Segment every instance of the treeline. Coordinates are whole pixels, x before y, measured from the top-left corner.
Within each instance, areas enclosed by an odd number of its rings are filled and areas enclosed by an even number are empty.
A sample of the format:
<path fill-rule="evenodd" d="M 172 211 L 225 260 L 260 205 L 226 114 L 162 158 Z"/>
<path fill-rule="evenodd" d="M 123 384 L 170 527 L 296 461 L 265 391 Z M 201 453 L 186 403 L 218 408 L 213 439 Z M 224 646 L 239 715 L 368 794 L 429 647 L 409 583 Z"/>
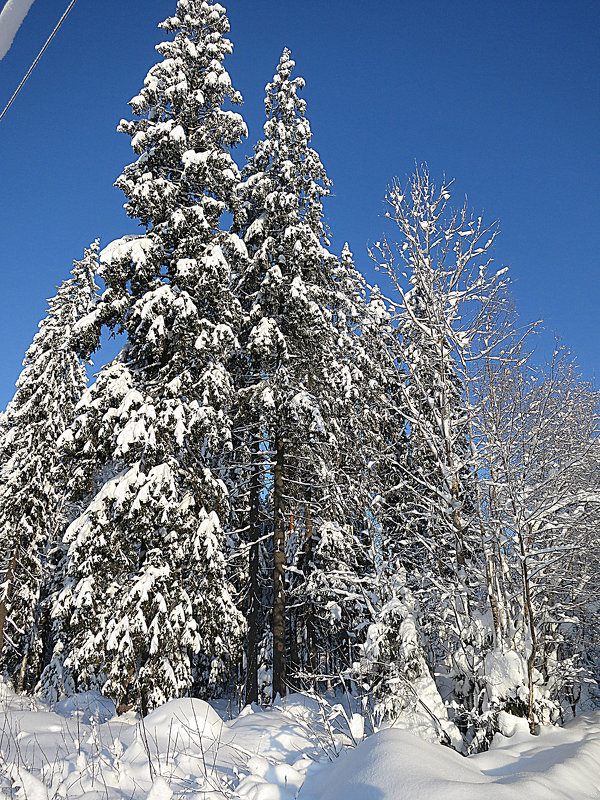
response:
<path fill-rule="evenodd" d="M 157 47 L 161 57 L 130 104 L 136 119 L 120 121 L 137 157 L 116 180 L 144 233 L 87 249 L 57 293 L 25 358 L 16 393 L 0 421 L 2 588 L 0 599 L 0 659 L 6 677 L 20 691 L 39 691 L 51 700 L 86 688 L 99 689 L 125 708 L 150 709 L 173 697 L 236 693 L 242 702 L 266 702 L 291 690 L 344 688 L 362 696 L 376 720 L 391 720 L 420 703 L 437 723 L 442 740 L 454 724 L 469 751 L 487 746 L 502 710 L 528 717 L 532 729 L 594 701 L 599 659 L 599 512 L 598 393 L 580 377 L 569 353 L 558 347 L 549 365 L 539 367 L 531 355 L 536 326 L 520 327 L 512 307 L 506 270 L 494 270 L 491 255 L 497 231 L 466 210 L 451 211 L 451 184 L 436 188 L 424 168 L 404 188 L 395 183 L 386 196 L 391 235 L 372 248 L 371 257 L 386 279 L 388 298 L 357 271 L 347 244 L 339 257 L 331 251 L 321 207 L 331 185 L 314 148 L 299 79 L 287 49 L 267 90 L 264 136 L 241 171 L 231 152 L 248 133 L 224 61 L 231 52 L 225 9 L 213 0 L 179 0 L 175 15 L 160 25 L 168 35 Z M 124 346 L 88 387 L 86 368 L 105 330 L 124 335 Z"/>

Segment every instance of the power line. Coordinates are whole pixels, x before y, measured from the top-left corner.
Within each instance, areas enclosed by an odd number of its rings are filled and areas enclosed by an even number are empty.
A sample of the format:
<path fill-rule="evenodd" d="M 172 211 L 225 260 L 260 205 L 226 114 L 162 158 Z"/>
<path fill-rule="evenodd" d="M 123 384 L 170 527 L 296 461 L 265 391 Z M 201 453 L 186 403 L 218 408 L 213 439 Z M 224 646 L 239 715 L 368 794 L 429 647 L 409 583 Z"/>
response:
<path fill-rule="evenodd" d="M 76 0 L 72 0 L 45 43 L 14 93 L 6 106 L 0 115 L 0 123 L 11 106 L 26 82 L 30 76 L 49 45 L 65 20 L 75 4 Z"/>

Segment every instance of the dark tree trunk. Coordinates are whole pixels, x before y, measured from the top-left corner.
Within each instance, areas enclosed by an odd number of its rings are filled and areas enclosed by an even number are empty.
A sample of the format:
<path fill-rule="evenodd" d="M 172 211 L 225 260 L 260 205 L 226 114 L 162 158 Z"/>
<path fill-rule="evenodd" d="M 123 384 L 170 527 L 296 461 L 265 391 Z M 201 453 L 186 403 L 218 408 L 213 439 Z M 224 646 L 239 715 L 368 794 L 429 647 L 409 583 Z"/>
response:
<path fill-rule="evenodd" d="M 299 638 L 299 620 L 297 614 L 288 609 L 288 631 L 289 653 L 289 668 L 287 676 L 287 684 L 290 691 L 293 692 L 302 690 L 301 668 L 298 638 Z"/>
<path fill-rule="evenodd" d="M 306 621 L 307 671 L 311 675 L 311 679 L 316 685 L 316 646 L 314 611 L 311 600 L 306 600 Z M 305 519 L 306 535 L 304 559 L 304 572 L 305 580 L 308 580 L 312 568 L 314 547 L 313 525 L 311 509 L 311 493 L 309 489 L 305 510 Z"/>
<path fill-rule="evenodd" d="M 260 591 L 259 570 L 259 542 L 260 538 L 259 517 L 260 488 L 259 483 L 260 472 L 258 461 L 258 442 L 256 434 L 251 446 L 252 457 L 250 484 L 249 540 L 250 545 L 249 558 L 249 571 L 247 621 L 248 625 L 246 665 L 247 670 L 246 676 L 245 703 L 258 703 L 258 649 L 260 636 L 259 625 L 259 595 Z"/>
<path fill-rule="evenodd" d="M 292 607 L 287 609 L 287 640 L 289 648 L 289 665 L 287 673 L 287 684 L 288 690 L 293 692 L 301 691 L 303 687 L 301 674 L 302 670 L 300 650 L 301 625 L 301 620 L 298 610 L 297 600 Z M 294 539 L 296 532 L 295 527 L 296 523 L 293 507 L 289 513 L 289 542 Z M 293 591 L 292 578 L 288 579 L 288 592 Z M 288 470 L 290 465 L 288 461 Z"/>
<path fill-rule="evenodd" d="M 530 732 L 533 736 L 536 730 L 534 710 L 534 673 L 537 650 L 537 640 L 534 617 L 528 566 L 527 561 L 527 554 L 523 537 L 522 532 L 519 532 L 521 559 L 521 568 L 526 622 L 529 628 L 531 650 L 527 660 L 528 684 L 528 719 Z"/>
<path fill-rule="evenodd" d="M 278 693 L 282 698 L 286 693 L 286 617 L 285 594 L 285 536 L 284 481 L 283 473 L 284 461 L 284 443 L 282 434 L 279 430 L 275 438 L 274 499 L 273 580 L 273 613 L 272 617 L 273 633 L 273 700 Z"/>

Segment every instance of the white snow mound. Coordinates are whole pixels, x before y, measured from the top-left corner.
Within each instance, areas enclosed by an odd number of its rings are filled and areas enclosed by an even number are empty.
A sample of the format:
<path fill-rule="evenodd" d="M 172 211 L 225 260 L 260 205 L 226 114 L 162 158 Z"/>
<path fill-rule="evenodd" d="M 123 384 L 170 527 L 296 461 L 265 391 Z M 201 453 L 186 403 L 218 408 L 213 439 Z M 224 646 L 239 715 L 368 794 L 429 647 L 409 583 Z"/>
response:
<path fill-rule="evenodd" d="M 105 697 L 96 691 L 86 691 L 64 699 L 54 705 L 54 712 L 64 717 L 70 717 L 74 715 L 79 715 L 83 724 L 90 725 L 93 719 L 98 723 L 102 724 L 113 718 L 116 713 L 115 703 L 109 698 Z"/>
<path fill-rule="evenodd" d="M 231 738 L 227 725 L 208 703 L 199 699 L 185 698 L 170 701 L 149 714 L 137 724 L 134 742 L 128 748 L 121 759 L 123 763 L 136 763 L 142 758 L 165 762 L 170 757 L 177 758 L 184 754 L 214 753 Z"/>
<path fill-rule="evenodd" d="M 524 721 L 506 714 L 500 719 L 504 735 L 497 735 L 489 752 L 466 759 L 450 749 L 415 736 L 409 730 L 393 728 L 372 735 L 354 747 L 364 736 L 364 723 L 340 696 L 320 699 L 295 693 L 270 709 L 247 707 L 231 720 L 223 719 L 232 703 L 217 701 L 222 716 L 207 702 L 188 698 L 169 702 L 141 719 L 133 712 L 116 717 L 112 703 L 95 692 L 85 692 L 58 703 L 52 710 L 38 699 L 16 695 L 0 681 L 0 800 L 184 800 L 428 800 L 591 800 L 600 798 L 600 712 L 574 721 L 562 729 L 545 727 L 540 735 L 532 738 Z"/>
<path fill-rule="evenodd" d="M 546 729 L 536 738 L 516 725 L 517 732 L 511 739 L 498 735 L 490 752 L 466 758 L 447 748 L 421 740 L 405 731 L 394 729 L 384 730 L 370 737 L 354 750 L 345 752 L 333 765 L 319 768 L 308 777 L 297 800 L 483 800 L 514 800 L 519 797 L 528 800 L 597 800 L 600 796 L 600 713 L 593 718 L 579 720 L 563 729 Z"/>

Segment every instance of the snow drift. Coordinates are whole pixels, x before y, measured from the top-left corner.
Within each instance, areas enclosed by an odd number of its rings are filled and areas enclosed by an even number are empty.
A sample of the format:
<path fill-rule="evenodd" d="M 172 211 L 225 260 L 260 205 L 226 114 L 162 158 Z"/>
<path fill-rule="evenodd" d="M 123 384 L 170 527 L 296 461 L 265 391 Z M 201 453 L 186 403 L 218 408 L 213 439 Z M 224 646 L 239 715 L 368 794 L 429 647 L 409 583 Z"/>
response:
<path fill-rule="evenodd" d="M 511 800 L 516 797 L 531 800 L 591 800 L 600 796 L 600 712 L 577 720 L 562 728 L 544 728 L 540 736 L 530 737 L 525 721 L 505 714 L 501 724 L 506 735 L 497 735 L 489 752 L 465 759 L 449 748 L 417 737 L 405 729 L 385 729 L 363 740 L 354 717 L 338 703 L 330 703 L 303 695 L 292 695 L 271 710 L 249 707 L 231 719 L 226 701 L 211 705 L 201 700 L 185 698 L 167 703 L 142 719 L 131 712 L 118 718 L 110 701 L 95 692 L 86 692 L 55 705 L 53 710 L 37 700 L 15 695 L 0 683 L 0 800 L 48 800 L 59 797 L 68 800 L 176 800 L 419 800 Z"/>
<path fill-rule="evenodd" d="M 423 741 L 405 731 L 390 729 L 375 734 L 354 750 L 348 751 L 330 766 L 318 769 L 313 776 L 309 776 L 297 800 L 482 800 L 513 800 L 520 797 L 529 800 L 590 800 L 600 797 L 600 714 L 562 729 L 555 728 L 545 729 L 539 737 L 531 737 L 525 724 L 517 725 L 515 734 L 509 738 L 497 734 L 494 744 L 489 752 L 465 759 L 451 749 Z"/>

